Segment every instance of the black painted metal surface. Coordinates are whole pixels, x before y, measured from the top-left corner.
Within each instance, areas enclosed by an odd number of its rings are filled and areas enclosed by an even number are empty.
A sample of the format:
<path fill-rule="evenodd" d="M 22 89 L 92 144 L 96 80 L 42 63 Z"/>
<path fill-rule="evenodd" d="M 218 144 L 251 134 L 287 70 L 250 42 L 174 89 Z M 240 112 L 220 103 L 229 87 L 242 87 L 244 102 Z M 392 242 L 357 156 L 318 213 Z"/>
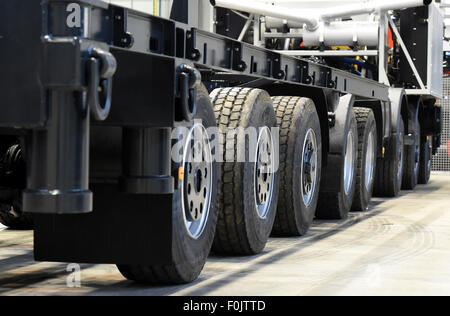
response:
<path fill-rule="evenodd" d="M 328 102 L 326 95 L 352 94 L 357 99 L 381 101 L 384 105 L 389 104 L 388 87 L 371 80 L 307 60 L 285 56 L 219 35 L 193 29 L 188 25 L 93 0 L 47 0 L 42 2 L 34 0 L 0 1 L 0 49 L 1 87 L 4 97 L 1 104 L 0 130 L 10 133 L 26 133 L 29 172 L 24 202 L 26 210 L 42 214 L 36 215 L 35 254 L 37 260 L 119 263 L 166 263 L 170 261 L 173 187 L 168 152 L 171 145 L 164 132 L 179 123 L 182 104 L 189 104 L 190 93 L 181 93 L 178 69 L 180 65 L 194 66 L 202 72 L 210 87 L 252 84 L 276 93 L 286 88 L 319 92 L 324 100 L 321 116 L 329 119 L 328 112 L 334 112 L 333 102 Z M 117 62 L 117 71 L 113 78 L 111 111 L 105 121 L 94 121 L 89 118 L 87 92 L 97 87 L 89 87 L 89 62 L 95 49 L 111 52 Z M 93 137 L 107 135 L 111 128 L 119 128 L 113 134 L 113 147 L 99 144 L 101 156 L 89 167 L 89 148 Z M 71 14 L 77 14 L 79 5 L 79 25 L 67 23 Z M 109 147 L 121 153 L 120 157 L 107 157 Z M 98 168 L 113 161 L 112 168 L 103 173 Z M 75 11 L 68 10 L 68 4 L 75 5 Z M 89 135 L 91 125 L 97 136 Z M 389 107 L 382 107 L 381 111 L 390 111 Z M 72 214 L 63 216 L 53 214 Z"/>

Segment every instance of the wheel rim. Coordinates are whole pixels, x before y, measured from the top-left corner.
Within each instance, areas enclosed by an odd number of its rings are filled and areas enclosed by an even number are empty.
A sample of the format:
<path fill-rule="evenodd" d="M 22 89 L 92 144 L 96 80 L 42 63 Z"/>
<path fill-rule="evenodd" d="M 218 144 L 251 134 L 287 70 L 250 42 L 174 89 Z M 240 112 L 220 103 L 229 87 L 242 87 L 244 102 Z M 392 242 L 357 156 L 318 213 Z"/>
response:
<path fill-rule="evenodd" d="M 354 140 L 354 136 L 352 131 L 350 131 L 347 137 L 347 141 L 345 157 L 344 175 L 344 179 L 345 191 L 346 195 L 349 195 L 350 192 L 352 187 L 354 175 L 354 161 L 355 155 Z"/>
<path fill-rule="evenodd" d="M 301 173 L 301 183 L 302 197 L 305 205 L 308 207 L 311 205 L 316 189 L 317 177 L 317 165 L 318 161 L 317 152 L 317 140 L 316 135 L 313 129 L 308 129 L 303 146 L 302 158 Z"/>
<path fill-rule="evenodd" d="M 432 142 L 430 137 L 427 141 L 426 147 L 427 145 L 429 149 L 429 152 L 427 164 L 427 171 L 430 171 L 432 166 L 432 154 L 431 154 L 433 149 L 432 148 Z"/>
<path fill-rule="evenodd" d="M 183 217 L 186 229 L 192 238 L 197 239 L 202 235 L 208 221 L 211 203 L 212 179 L 212 166 L 211 149 L 209 139 L 206 130 L 202 124 L 195 124 L 190 131 L 186 139 L 186 143 L 184 148 L 182 165 L 184 174 L 181 186 L 183 200 L 182 203 Z"/>
<path fill-rule="evenodd" d="M 418 175 L 420 162 L 420 131 L 421 130 L 417 129 L 415 135 L 415 153 L 414 151 L 415 157 L 414 174 L 417 175 Z"/>
<path fill-rule="evenodd" d="M 373 129 L 369 135 L 367 148 L 365 166 L 365 182 L 366 190 L 369 191 L 373 183 L 374 167 L 374 163 L 376 158 L 375 143 L 375 137 Z"/>
<path fill-rule="evenodd" d="M 270 129 L 267 127 L 263 127 L 260 131 L 258 139 L 255 161 L 254 171 L 255 179 L 255 188 L 254 192 L 257 212 L 258 216 L 264 220 L 267 216 L 270 208 L 273 192 L 274 182 L 274 148 L 272 135 Z"/>
<path fill-rule="evenodd" d="M 398 171 L 397 178 L 398 176 L 398 181 L 401 181 L 403 173 L 403 164 L 404 146 L 404 135 L 402 131 L 399 136 L 399 145 L 398 160 L 399 158 L 398 165 Z"/>

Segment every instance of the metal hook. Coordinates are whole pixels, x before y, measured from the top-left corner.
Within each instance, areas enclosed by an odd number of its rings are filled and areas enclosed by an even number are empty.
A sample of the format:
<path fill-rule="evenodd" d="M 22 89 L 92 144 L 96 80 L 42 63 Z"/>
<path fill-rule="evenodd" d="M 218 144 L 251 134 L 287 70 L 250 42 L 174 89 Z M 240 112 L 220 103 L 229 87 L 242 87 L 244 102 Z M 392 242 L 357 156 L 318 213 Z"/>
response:
<path fill-rule="evenodd" d="M 89 81 L 88 100 L 90 107 L 92 116 L 99 121 L 104 121 L 109 115 L 111 109 L 112 89 L 112 78 L 115 73 L 117 68 L 117 64 L 116 60 L 112 54 L 97 48 L 92 48 L 90 52 L 91 57 L 89 60 Z"/>

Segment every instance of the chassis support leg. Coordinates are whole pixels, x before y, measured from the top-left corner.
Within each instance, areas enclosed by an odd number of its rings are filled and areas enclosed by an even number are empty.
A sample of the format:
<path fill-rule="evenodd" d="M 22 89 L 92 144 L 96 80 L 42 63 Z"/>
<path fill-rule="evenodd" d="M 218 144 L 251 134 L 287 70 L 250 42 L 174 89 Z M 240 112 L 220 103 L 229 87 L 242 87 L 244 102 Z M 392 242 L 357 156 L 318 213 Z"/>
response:
<path fill-rule="evenodd" d="M 49 96 L 49 122 L 46 129 L 34 130 L 29 140 L 28 163 L 29 172 L 26 189 L 23 194 L 23 207 L 25 212 L 36 213 L 71 214 L 92 212 L 92 194 L 88 187 L 89 173 L 89 110 L 82 107 L 86 104 L 83 94 L 71 91 L 50 91 Z"/>

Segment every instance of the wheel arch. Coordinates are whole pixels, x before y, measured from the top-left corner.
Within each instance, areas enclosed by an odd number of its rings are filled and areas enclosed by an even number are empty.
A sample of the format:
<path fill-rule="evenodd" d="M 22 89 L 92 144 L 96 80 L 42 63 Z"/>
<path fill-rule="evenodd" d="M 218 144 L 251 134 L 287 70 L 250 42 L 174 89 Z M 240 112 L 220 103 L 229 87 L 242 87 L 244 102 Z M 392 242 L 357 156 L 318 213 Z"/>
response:
<path fill-rule="evenodd" d="M 379 100 L 356 100 L 354 106 L 355 107 L 365 108 L 369 108 L 373 111 L 377 128 L 377 146 L 378 156 L 381 157 L 383 152 L 384 140 L 390 133 L 391 128 L 390 127 L 390 121 L 388 124 L 386 121 L 386 114 L 392 115 L 389 113 L 385 113 L 384 108 L 385 110 L 385 105 L 383 101 Z"/>
<path fill-rule="evenodd" d="M 398 127 L 400 123 L 400 119 L 403 118 L 405 126 L 409 132 L 408 124 L 409 116 L 409 109 L 408 96 L 403 88 L 389 88 L 389 97 L 391 104 L 391 135 L 398 133 Z"/>
<path fill-rule="evenodd" d="M 323 168 L 321 192 L 340 192 L 341 167 L 343 156 L 346 133 L 344 132 L 349 129 L 349 124 L 351 124 L 351 118 L 353 114 L 353 110 L 355 99 L 354 95 L 348 94 L 342 96 L 334 101 L 333 108 L 332 107 L 335 122 L 330 129 L 329 133 L 330 137 L 329 142 L 328 163 L 327 167 Z"/>
<path fill-rule="evenodd" d="M 406 129 L 410 135 L 411 134 L 414 133 L 414 128 L 416 120 L 419 118 L 419 109 L 424 106 L 423 105 L 423 100 L 421 96 L 409 96 L 408 99 L 407 114 L 407 118 L 404 117 L 405 121 L 406 126 L 407 125 Z"/>
<path fill-rule="evenodd" d="M 436 130 L 435 126 L 438 119 L 441 119 L 438 114 L 437 116 L 434 111 L 437 107 L 437 100 L 434 98 L 430 98 L 422 97 L 419 106 L 419 121 L 423 130 L 423 134 L 429 136 L 435 134 L 440 134 L 440 129 Z"/>

